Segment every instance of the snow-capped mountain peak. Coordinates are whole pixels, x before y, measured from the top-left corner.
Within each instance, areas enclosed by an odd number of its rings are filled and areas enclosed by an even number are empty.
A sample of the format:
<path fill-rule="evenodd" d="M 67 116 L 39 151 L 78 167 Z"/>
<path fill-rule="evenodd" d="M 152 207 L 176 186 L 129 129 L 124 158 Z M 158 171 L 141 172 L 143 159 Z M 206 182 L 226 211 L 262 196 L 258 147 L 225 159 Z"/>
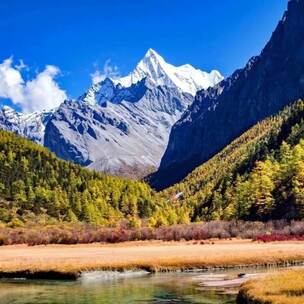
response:
<path fill-rule="evenodd" d="M 148 50 L 141 61 L 139 62 L 149 62 L 153 63 L 154 62 L 156 64 L 160 64 L 165 63 L 165 61 L 163 57 L 159 55 L 156 51 L 151 48 L 148 49 Z"/>
<path fill-rule="evenodd" d="M 205 89 L 216 84 L 225 78 L 218 71 L 214 70 L 209 73 L 196 69 L 189 64 L 182 65 L 177 67 L 166 62 L 163 57 L 159 55 L 156 51 L 150 48 L 131 74 L 122 78 L 112 79 L 114 83 L 120 84 L 124 87 L 129 87 L 146 77 L 157 86 L 162 86 L 178 88 L 181 92 L 188 93 L 194 96 L 198 90 Z"/>
<path fill-rule="evenodd" d="M 157 87 L 164 87 L 177 90 L 181 93 L 186 93 L 192 95 L 193 98 L 199 90 L 211 87 L 222 81 L 224 77 L 217 70 L 213 70 L 209 73 L 196 69 L 189 64 L 182 65 L 177 67 L 166 62 L 163 57 L 159 55 L 156 51 L 150 48 L 131 73 L 127 76 L 119 78 L 107 78 L 98 83 L 92 85 L 90 89 L 82 96 L 78 100 L 94 105 L 98 104 L 103 105 L 108 101 L 118 103 L 124 100 L 135 102 L 137 98 L 142 96 L 143 82 L 146 79 L 145 83 Z M 134 90 L 136 90 L 138 94 L 134 94 Z"/>

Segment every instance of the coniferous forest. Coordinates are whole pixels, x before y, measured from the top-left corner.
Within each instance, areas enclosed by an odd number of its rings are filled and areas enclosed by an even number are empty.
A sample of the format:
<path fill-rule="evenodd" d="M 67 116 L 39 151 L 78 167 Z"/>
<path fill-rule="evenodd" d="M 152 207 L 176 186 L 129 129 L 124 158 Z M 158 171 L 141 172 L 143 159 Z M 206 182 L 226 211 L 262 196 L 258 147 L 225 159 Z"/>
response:
<path fill-rule="evenodd" d="M 191 220 L 243 219 L 247 220 L 290 219 L 303 219 L 303 202 L 301 198 L 304 192 L 302 178 L 303 170 L 304 106 L 304 102 L 300 100 L 285 108 L 279 114 L 261 121 L 235 140 L 219 153 L 202 165 L 197 168 L 181 182 L 163 192 L 166 197 L 179 193 L 180 204 L 188 204 Z"/>
<path fill-rule="evenodd" d="M 69 222 L 83 222 L 100 225 L 111 226 L 124 222 L 132 227 L 141 225 L 141 220 L 146 220 L 147 225 L 152 226 L 187 222 L 188 218 L 184 216 L 183 208 L 176 210 L 167 203 L 166 207 L 162 199 L 156 199 L 154 192 L 146 183 L 123 178 L 110 176 L 85 169 L 78 165 L 60 159 L 46 149 L 28 140 L 6 131 L 0 131 L 0 190 L 1 196 L 0 221 L 15 226 L 39 216 L 50 219 Z"/>
<path fill-rule="evenodd" d="M 13 226 L 21 225 L 34 218 L 45 218 L 49 221 L 74 222 L 82 222 L 106 226 L 115 226 L 125 222 L 129 227 L 148 226 L 154 227 L 207 220 L 227 220 L 236 219 L 265 221 L 271 219 L 303 219 L 304 213 L 304 102 L 300 100 L 286 108 L 277 115 L 266 119 L 247 131 L 214 157 L 196 169 L 181 182 L 159 193 L 155 192 L 147 183 L 133 180 L 110 176 L 85 169 L 75 164 L 60 159 L 46 149 L 28 140 L 6 131 L 0 131 L 0 189 L 1 197 L 0 218 L 1 222 Z"/>
<path fill-rule="evenodd" d="M 1 202 L 0 217 L 1 221 L 7 222 L 25 219 L 32 214 L 39 215 L 44 214 L 57 220 L 70 221 L 82 221 L 99 224 L 109 225 L 125 217 L 133 217 L 137 215 L 141 217 L 149 217 L 155 208 L 155 204 L 152 200 L 152 191 L 145 183 L 108 176 L 81 168 L 80 166 L 60 159 L 46 149 L 25 139 L 4 131 L 0 131 L 0 181 Z"/>

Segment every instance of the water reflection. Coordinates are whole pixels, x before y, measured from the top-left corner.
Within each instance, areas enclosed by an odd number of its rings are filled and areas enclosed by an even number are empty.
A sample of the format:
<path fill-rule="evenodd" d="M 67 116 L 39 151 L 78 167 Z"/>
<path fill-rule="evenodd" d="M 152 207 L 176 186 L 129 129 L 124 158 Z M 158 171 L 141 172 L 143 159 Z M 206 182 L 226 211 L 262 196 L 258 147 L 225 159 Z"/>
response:
<path fill-rule="evenodd" d="M 147 303 L 156 304 L 176 303 L 185 304 L 201 303 L 208 304 L 224 304 L 235 303 L 235 295 L 224 294 L 219 290 L 201 288 L 197 280 L 198 274 L 174 274 L 145 275 L 132 278 L 118 278 L 110 280 L 102 280 L 97 276 L 95 281 L 92 277 L 90 281 L 82 280 L 75 282 L 25 281 L 2 281 L 0 284 L 0 303 L 4 304 L 113 304 Z"/>

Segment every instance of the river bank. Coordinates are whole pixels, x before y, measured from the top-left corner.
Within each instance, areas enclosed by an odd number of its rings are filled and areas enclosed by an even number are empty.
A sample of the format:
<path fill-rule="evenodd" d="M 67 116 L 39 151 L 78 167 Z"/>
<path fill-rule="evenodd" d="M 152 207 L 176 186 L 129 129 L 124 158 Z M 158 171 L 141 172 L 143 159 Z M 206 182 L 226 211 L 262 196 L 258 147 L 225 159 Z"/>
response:
<path fill-rule="evenodd" d="M 263 304 L 267 303 L 272 304 L 300 304 L 304 303 L 304 270 L 291 270 L 289 271 L 279 271 L 276 273 L 260 278 L 246 282 L 242 287 L 239 292 L 237 300 L 237 304 Z"/>
<path fill-rule="evenodd" d="M 249 240 L 238 240 L 212 240 L 204 242 L 161 242 L 157 241 L 139 242 L 129 242 L 118 244 L 47 245 L 43 246 L 37 246 L 17 245 L 0 247 L 0 277 L 18 277 L 48 279 L 77 279 L 82 272 L 98 270 L 145 270 L 151 272 L 171 271 L 201 269 L 223 269 L 273 265 L 273 266 L 296 265 L 304 261 L 304 247 L 303 242 L 293 241 L 269 243 L 260 243 Z"/>

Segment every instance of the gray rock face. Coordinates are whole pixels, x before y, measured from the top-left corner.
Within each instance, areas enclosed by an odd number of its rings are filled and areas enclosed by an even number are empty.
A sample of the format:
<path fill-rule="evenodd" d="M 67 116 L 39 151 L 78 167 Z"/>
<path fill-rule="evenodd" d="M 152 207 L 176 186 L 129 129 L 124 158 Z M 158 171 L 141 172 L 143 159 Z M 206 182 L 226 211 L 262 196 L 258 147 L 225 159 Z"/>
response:
<path fill-rule="evenodd" d="M 131 74 L 125 77 L 117 79 L 107 78 L 93 86 L 75 102 L 67 101 L 60 106 L 46 126 L 44 141 L 45 146 L 56 153 L 61 158 L 73 161 L 93 169 L 113 174 L 134 177 L 142 176 L 158 167 L 162 156 L 165 150 L 172 125 L 179 119 L 188 106 L 192 103 L 197 90 L 211 86 L 224 79 L 218 71 L 208 73 L 197 70 L 189 65 L 175 67 L 165 62 L 163 58 L 154 51 L 150 49 Z"/>
<path fill-rule="evenodd" d="M 105 100 L 98 89 L 94 92 L 99 99 L 99 103 L 95 104 L 86 103 L 85 98 L 76 102 L 70 101 L 64 102 L 54 114 L 46 126 L 44 144 L 61 158 L 74 161 L 82 165 L 101 171 L 128 176 L 141 175 L 153 168 L 158 167 L 160 160 L 166 146 L 171 127 L 186 108 L 194 100 L 191 95 L 172 88 L 155 87 L 146 79 L 135 85 L 140 92 L 135 92 L 132 87 L 133 95 L 123 89 L 125 95 L 131 98 L 119 98 L 122 93 L 110 79 L 106 79 L 100 86 L 112 84 L 111 92 L 117 90 L 117 92 Z M 133 96 L 142 96 L 139 100 L 135 101 Z"/>
<path fill-rule="evenodd" d="M 167 149 L 161 161 L 159 171 L 151 177 L 151 184 L 158 188 L 162 188 L 179 181 L 196 167 L 209 159 L 234 139 L 259 121 L 277 112 L 286 105 L 304 96 L 304 0 L 291 0 L 288 4 L 288 9 L 283 18 L 279 23 L 270 40 L 259 56 L 252 58 L 244 68 L 235 72 L 231 77 L 221 82 L 217 86 L 198 93 L 194 102 L 173 127 L 171 132 Z"/>

